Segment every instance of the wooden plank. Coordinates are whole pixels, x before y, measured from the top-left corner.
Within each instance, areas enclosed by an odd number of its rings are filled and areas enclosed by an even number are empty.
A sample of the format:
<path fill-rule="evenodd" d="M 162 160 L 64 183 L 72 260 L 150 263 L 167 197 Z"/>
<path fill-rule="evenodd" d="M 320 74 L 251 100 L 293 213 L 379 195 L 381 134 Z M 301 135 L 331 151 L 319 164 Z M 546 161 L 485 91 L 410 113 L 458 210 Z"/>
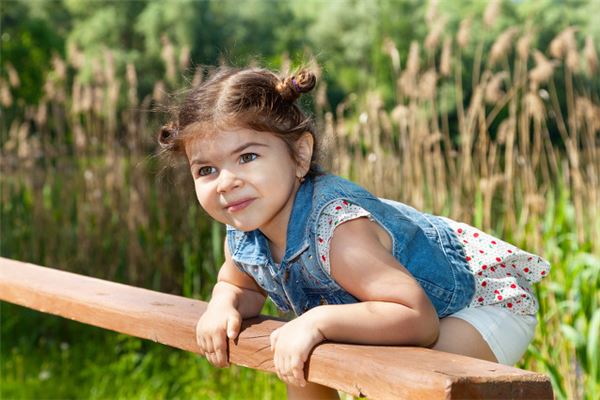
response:
<path fill-rule="evenodd" d="M 308 381 L 322 384 L 356 396 L 365 396 L 375 399 L 439 399 L 482 398 L 549 399 L 553 397 L 549 379 L 544 375 L 468 357 L 413 347 L 371 346 L 325 342 L 314 348 L 306 367 Z M 188 351 L 197 352 L 195 340 L 195 324 L 207 306 L 205 302 L 148 290 L 8 259 L 0 257 L 0 299 L 47 313 L 53 314 L 88 324 L 150 340 Z M 272 317 L 261 316 L 243 321 L 242 331 L 235 341 L 229 341 L 230 362 L 263 371 L 275 372 L 269 340 L 270 333 L 285 322 Z"/>

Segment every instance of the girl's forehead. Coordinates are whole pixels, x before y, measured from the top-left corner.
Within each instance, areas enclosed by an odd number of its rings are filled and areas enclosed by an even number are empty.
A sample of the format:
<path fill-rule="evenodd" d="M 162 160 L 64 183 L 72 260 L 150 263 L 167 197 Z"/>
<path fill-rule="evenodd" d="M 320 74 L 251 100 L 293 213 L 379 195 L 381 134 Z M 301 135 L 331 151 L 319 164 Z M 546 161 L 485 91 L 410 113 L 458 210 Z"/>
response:
<path fill-rule="evenodd" d="M 207 130 L 192 133 L 185 139 L 184 146 L 189 159 L 191 155 L 205 154 L 213 156 L 217 156 L 221 154 L 228 154 L 234 149 L 245 143 L 254 142 L 269 145 L 280 139 L 270 132 L 263 132 L 241 127 Z"/>

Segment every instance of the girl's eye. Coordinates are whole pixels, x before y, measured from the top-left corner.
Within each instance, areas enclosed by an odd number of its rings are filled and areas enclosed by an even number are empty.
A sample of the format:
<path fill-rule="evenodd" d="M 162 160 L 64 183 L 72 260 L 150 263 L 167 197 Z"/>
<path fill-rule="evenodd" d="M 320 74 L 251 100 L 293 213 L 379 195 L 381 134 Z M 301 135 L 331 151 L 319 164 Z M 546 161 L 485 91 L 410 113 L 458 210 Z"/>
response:
<path fill-rule="evenodd" d="M 259 156 L 255 153 L 245 153 L 240 156 L 241 161 L 244 163 L 246 163 L 254 160 Z"/>
<path fill-rule="evenodd" d="M 198 176 L 206 176 L 210 174 L 214 168 L 215 167 L 206 166 L 198 169 L 198 173 L 197 171 Z"/>

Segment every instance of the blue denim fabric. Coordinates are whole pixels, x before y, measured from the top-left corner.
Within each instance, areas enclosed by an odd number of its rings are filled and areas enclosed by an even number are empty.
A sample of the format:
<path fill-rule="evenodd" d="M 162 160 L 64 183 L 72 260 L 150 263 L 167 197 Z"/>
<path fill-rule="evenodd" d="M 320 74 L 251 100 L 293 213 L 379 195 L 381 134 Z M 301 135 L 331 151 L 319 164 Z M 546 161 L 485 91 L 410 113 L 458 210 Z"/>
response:
<path fill-rule="evenodd" d="M 266 292 L 279 309 L 286 312 L 291 310 L 298 316 L 312 308 L 324 304 L 344 304 L 355 303 L 360 301 L 341 287 L 324 269 L 317 255 L 317 221 L 324 208 L 334 200 L 345 199 L 358 205 L 371 213 L 372 219 L 383 227 L 391 236 L 394 257 L 407 268 L 420 284 L 433 304 L 440 318 L 454 313 L 468 305 L 475 291 L 475 279 L 467 263 L 463 249 L 454 233 L 442 219 L 432 215 L 420 212 L 409 206 L 395 201 L 377 198 L 362 187 L 340 177 L 327 174 L 303 181 L 296 195 L 287 230 L 286 250 L 281 263 L 277 266 L 272 259 L 267 238 L 258 230 L 244 232 L 227 225 L 227 241 L 233 260 L 238 268 L 252 277 Z"/>

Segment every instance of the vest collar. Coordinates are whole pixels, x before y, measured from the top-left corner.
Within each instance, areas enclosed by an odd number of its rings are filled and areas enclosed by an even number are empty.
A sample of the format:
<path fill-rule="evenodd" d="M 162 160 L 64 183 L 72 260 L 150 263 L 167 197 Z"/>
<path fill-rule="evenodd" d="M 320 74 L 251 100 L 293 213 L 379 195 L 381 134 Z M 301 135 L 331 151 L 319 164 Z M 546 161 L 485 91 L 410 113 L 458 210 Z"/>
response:
<path fill-rule="evenodd" d="M 282 263 L 286 263 L 295 257 L 309 246 L 308 225 L 312 208 L 312 201 L 314 184 L 312 179 L 308 177 L 300 186 L 296 193 L 292 209 L 288 223 L 286 237 L 286 250 L 283 258 Z M 254 265 L 259 265 L 263 266 L 273 261 L 266 236 L 258 229 L 246 232 L 238 231 L 234 228 L 228 225 L 226 229 L 236 236 L 237 247 L 232 250 L 232 257 L 234 261 Z"/>
<path fill-rule="evenodd" d="M 288 223 L 286 237 L 286 250 L 282 262 L 287 262 L 295 257 L 309 246 L 309 236 L 308 223 L 311 215 L 313 198 L 314 183 L 312 178 L 307 178 L 300 186 L 296 194 Z"/>

